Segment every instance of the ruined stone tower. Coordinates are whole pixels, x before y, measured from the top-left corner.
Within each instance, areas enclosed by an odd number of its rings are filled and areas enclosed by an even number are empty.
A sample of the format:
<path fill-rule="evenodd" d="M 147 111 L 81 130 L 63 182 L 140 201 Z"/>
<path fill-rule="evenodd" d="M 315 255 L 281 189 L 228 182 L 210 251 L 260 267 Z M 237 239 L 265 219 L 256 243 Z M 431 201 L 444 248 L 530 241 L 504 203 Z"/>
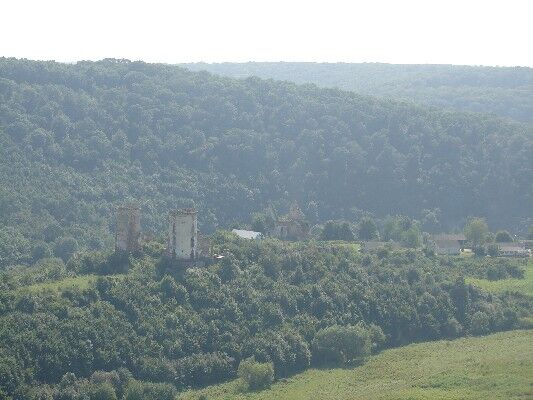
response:
<path fill-rule="evenodd" d="M 130 204 L 118 206 L 115 211 L 116 219 L 115 246 L 115 251 L 133 253 L 141 250 L 141 244 L 140 210 L 137 206 Z"/>
<path fill-rule="evenodd" d="M 198 255 L 198 239 L 197 216 L 197 210 L 189 208 L 172 211 L 169 216 L 169 227 L 167 249 L 167 253 L 170 257 L 181 260 L 196 260 Z"/>

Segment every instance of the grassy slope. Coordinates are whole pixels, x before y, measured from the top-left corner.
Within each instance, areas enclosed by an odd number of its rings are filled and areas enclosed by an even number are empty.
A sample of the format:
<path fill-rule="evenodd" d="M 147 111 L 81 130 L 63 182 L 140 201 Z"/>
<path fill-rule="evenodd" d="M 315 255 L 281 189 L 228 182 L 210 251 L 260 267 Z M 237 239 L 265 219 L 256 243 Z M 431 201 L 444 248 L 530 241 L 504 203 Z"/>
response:
<path fill-rule="evenodd" d="M 96 280 L 97 276 L 95 275 L 81 275 L 83 276 L 70 277 L 55 281 L 49 282 L 39 283 L 23 287 L 18 291 L 26 291 L 34 293 L 44 291 L 44 290 L 61 291 L 68 288 L 75 287 L 81 289 L 85 289 L 89 287 L 90 283 Z"/>
<path fill-rule="evenodd" d="M 524 279 L 505 279 L 493 281 L 485 279 L 467 278 L 466 281 L 487 291 L 497 293 L 501 293 L 509 291 L 512 292 L 517 292 L 526 295 L 533 296 L 533 261 L 529 261 L 527 265 Z"/>
<path fill-rule="evenodd" d="M 328 399 L 346 400 L 351 399 L 504 399 L 533 399 L 533 330 L 499 333 L 488 336 L 410 345 L 405 347 L 388 350 L 372 358 L 363 366 L 352 369 L 310 370 L 287 380 L 277 383 L 269 390 L 248 394 L 242 393 L 241 384 L 237 381 L 211 387 L 201 391 L 184 393 L 179 399 L 188 400 L 196 399 L 203 394 L 209 399 L 241 399 L 264 400 L 288 399 L 295 400 L 311 399 L 315 400 Z"/>
<path fill-rule="evenodd" d="M 73 277 L 69 277 L 54 281 L 33 284 L 16 289 L 17 292 L 22 293 L 28 293 L 26 292 L 35 293 L 45 291 L 61 292 L 67 289 L 72 288 L 85 289 L 89 288 L 92 283 L 96 281 L 99 275 L 90 274 L 88 275 L 82 275 Z M 120 278 L 126 276 L 123 274 L 115 274 L 111 277 Z"/>

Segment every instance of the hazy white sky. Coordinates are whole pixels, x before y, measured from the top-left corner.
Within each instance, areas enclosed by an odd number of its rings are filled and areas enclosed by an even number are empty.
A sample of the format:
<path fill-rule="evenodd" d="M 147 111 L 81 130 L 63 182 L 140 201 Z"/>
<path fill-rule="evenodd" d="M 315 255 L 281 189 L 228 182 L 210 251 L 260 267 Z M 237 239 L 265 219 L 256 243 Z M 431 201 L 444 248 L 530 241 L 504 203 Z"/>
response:
<path fill-rule="evenodd" d="M 58 61 L 95 60 L 109 57 L 170 63 L 202 61 L 212 62 L 231 61 L 289 61 L 431 63 L 522 66 L 533 66 L 533 0 L 395 0 L 340 1 L 218 0 L 163 1 L 73 0 L 1 0 L 0 56 L 36 59 L 53 59 Z"/>

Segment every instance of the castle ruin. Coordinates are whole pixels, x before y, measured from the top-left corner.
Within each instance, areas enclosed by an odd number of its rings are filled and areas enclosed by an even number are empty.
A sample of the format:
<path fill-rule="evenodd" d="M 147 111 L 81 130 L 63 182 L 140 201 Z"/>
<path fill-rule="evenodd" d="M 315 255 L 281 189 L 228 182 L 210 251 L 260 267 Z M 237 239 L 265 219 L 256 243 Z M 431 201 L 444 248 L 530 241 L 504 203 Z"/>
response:
<path fill-rule="evenodd" d="M 210 250 L 211 245 L 209 237 L 201 235 L 198 230 L 197 211 L 191 207 L 186 209 L 179 209 L 169 212 L 166 255 L 171 258 L 189 266 L 200 266 L 209 263 L 211 255 Z M 141 250 L 140 208 L 134 205 L 128 204 L 117 207 L 115 211 L 116 219 L 115 248 L 115 252 L 135 253 Z"/>
<path fill-rule="evenodd" d="M 131 204 L 126 205 L 122 205 L 116 208 L 115 212 L 116 220 L 115 243 L 115 252 L 121 252 L 134 253 L 141 250 L 141 237 L 140 214 L 140 208 Z"/>
<path fill-rule="evenodd" d="M 304 214 L 301 210 L 296 202 L 294 202 L 291 207 L 288 214 L 277 219 L 272 232 L 271 231 L 272 236 L 276 237 L 282 240 L 304 240 L 308 238 L 310 227 L 309 223 L 306 219 Z"/>
<path fill-rule="evenodd" d="M 198 239 L 197 216 L 197 210 L 189 208 L 187 209 L 180 209 L 173 211 L 169 214 L 169 226 L 167 246 L 167 255 L 174 259 L 183 260 L 196 260 L 198 257 Z"/>

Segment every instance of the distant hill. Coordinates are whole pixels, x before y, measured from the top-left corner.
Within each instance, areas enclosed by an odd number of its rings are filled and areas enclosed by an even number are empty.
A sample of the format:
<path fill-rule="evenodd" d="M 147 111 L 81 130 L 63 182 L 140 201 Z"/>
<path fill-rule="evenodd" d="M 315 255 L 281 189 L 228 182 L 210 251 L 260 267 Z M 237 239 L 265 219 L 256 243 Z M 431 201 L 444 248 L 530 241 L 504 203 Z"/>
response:
<path fill-rule="evenodd" d="M 213 64 L 199 63 L 182 65 L 192 70 L 206 70 L 210 72 L 236 78 L 244 78 L 250 76 L 292 81 L 298 83 L 312 83 L 322 87 L 333 87 L 388 98 L 400 99 L 437 107 L 465 111 L 491 114 L 533 124 L 533 69 L 524 67 L 496 67 L 437 65 L 403 65 L 372 63 L 267 63 L 250 63 L 229 63 Z"/>
<path fill-rule="evenodd" d="M 250 221 L 250 214 L 272 206 L 283 212 L 296 199 L 312 222 L 343 218 L 352 220 L 363 210 L 379 216 L 403 214 L 418 218 L 424 210 L 438 210 L 442 230 L 461 226 L 469 215 L 486 216 L 492 228 L 507 227 L 516 233 L 533 214 L 532 161 L 533 147 L 531 128 L 486 116 L 434 110 L 390 100 L 383 100 L 339 90 L 254 78 L 239 80 L 219 77 L 174 66 L 115 60 L 80 62 L 74 65 L 2 58 L 0 66 L 0 266 L 42 257 L 53 249 L 56 255 L 67 254 L 80 247 L 99 249 L 111 243 L 114 206 L 126 200 L 138 201 L 142 208 L 142 224 L 146 232 L 163 233 L 168 209 L 193 204 L 199 209 L 201 227 L 206 233 L 238 221 Z"/>

